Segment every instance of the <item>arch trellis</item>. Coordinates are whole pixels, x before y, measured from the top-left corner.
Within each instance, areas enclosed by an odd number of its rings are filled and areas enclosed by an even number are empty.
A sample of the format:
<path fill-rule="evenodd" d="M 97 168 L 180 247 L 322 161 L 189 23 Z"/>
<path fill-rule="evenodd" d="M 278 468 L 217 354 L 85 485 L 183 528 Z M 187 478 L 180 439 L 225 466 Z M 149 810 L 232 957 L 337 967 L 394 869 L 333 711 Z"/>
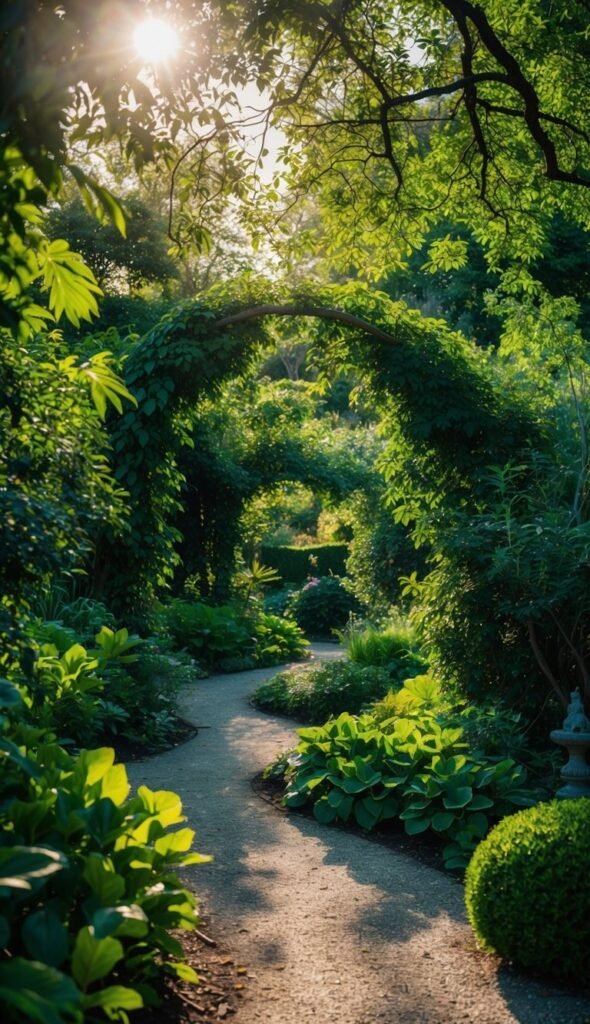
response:
<path fill-rule="evenodd" d="M 131 514 L 125 535 L 99 545 L 97 575 L 107 581 L 108 597 L 120 606 L 142 606 L 171 575 L 174 546 L 178 539 L 172 523 L 182 483 L 175 456 L 180 444 L 187 443 L 190 407 L 222 382 L 244 370 L 260 342 L 268 340 L 264 321 L 275 317 L 312 318 L 317 322 L 314 355 L 326 373 L 351 364 L 361 372 L 364 382 L 384 405 L 395 406 L 396 429 L 416 454 L 422 475 L 428 465 L 432 486 L 439 488 L 444 477 L 447 486 L 469 490 L 476 482 L 483 463 L 502 461 L 535 430 L 523 409 L 499 393 L 484 359 L 474 346 L 438 321 L 429 320 L 384 295 L 359 285 L 342 289 L 332 287 L 313 297 L 283 302 L 218 305 L 188 304 L 163 319 L 138 344 L 125 365 L 125 381 L 137 404 L 112 424 L 111 439 L 118 481 L 130 494 Z"/>

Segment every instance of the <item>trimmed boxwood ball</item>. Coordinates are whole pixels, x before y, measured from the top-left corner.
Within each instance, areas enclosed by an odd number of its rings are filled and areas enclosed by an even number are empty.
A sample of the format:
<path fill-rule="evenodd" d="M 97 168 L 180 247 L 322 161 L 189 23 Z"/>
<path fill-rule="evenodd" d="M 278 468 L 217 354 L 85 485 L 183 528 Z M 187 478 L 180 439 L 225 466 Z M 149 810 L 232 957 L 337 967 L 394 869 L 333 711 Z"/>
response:
<path fill-rule="evenodd" d="M 482 946 L 524 967 L 536 969 L 552 976 L 587 982 L 590 952 L 590 798 L 555 800 L 504 818 L 477 847 L 466 872 L 466 903 L 469 920 Z"/>

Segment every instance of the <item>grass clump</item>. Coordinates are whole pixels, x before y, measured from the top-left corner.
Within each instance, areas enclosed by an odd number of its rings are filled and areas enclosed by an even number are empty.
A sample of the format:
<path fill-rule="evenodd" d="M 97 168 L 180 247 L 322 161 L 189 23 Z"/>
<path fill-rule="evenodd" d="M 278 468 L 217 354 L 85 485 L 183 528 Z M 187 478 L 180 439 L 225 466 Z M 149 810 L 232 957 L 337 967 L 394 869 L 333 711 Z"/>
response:
<path fill-rule="evenodd" d="M 378 666 L 386 668 L 389 672 L 392 686 L 400 686 L 405 679 L 425 673 L 428 667 L 427 661 L 420 653 L 419 646 L 412 629 L 405 625 L 392 625 L 384 629 L 368 626 L 362 629 L 352 628 L 342 633 L 341 638 L 350 660 L 359 666 Z"/>

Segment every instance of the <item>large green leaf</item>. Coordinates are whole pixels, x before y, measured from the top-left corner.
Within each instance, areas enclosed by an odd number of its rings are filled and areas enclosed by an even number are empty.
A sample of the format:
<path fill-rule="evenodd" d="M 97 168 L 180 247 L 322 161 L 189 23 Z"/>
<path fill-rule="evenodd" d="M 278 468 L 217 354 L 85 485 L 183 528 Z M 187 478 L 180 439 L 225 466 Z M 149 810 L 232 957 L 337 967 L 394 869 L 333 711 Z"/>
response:
<path fill-rule="evenodd" d="M 144 1004 L 141 994 L 135 989 L 118 985 L 113 985 L 84 996 L 82 1002 L 84 1010 L 99 1008 L 109 1011 L 108 1015 L 112 1020 L 111 1012 L 121 1010 L 128 1011 L 142 1008 Z"/>
<path fill-rule="evenodd" d="M 31 890 L 34 883 L 47 878 L 51 875 L 64 869 L 68 864 L 68 860 L 62 852 L 46 847 L 13 846 L 6 848 L 0 848 L 0 888 L 24 890 Z"/>
<path fill-rule="evenodd" d="M 96 911 L 91 919 L 95 937 L 99 939 L 111 936 L 123 936 L 142 937 L 148 933 L 148 917 L 139 905 L 132 904 L 130 905 L 121 905 L 114 907 L 103 907 Z"/>
<path fill-rule="evenodd" d="M 105 906 L 112 906 L 122 897 L 125 891 L 125 880 L 115 871 L 112 861 L 108 858 L 96 852 L 91 852 L 86 859 L 83 874 L 85 880 L 98 900 Z"/>
<path fill-rule="evenodd" d="M 23 1021 L 33 1021 L 42 1024 L 75 1024 L 83 1019 L 80 1010 L 81 994 L 72 980 L 54 968 L 45 964 L 14 957 L 8 962 L 0 963 L 0 1003 L 6 1008 L 13 1008 L 20 1014 Z"/>
<path fill-rule="evenodd" d="M 470 802 L 474 793 L 470 786 L 459 786 L 455 787 L 449 786 L 443 798 L 443 804 L 448 809 L 460 809 L 467 806 Z"/>
<path fill-rule="evenodd" d="M 315 803 L 313 809 L 314 815 L 319 822 L 323 824 L 331 824 L 336 819 L 337 815 L 336 809 L 330 804 L 327 797 L 323 797 Z"/>
<path fill-rule="evenodd" d="M 111 937 L 97 938 L 92 927 L 84 927 L 79 931 L 75 942 L 72 960 L 72 971 L 74 979 L 84 992 L 89 985 L 106 977 L 112 970 L 116 963 L 123 958 L 124 953 L 122 943 Z"/>
<path fill-rule="evenodd" d="M 85 264 L 80 255 L 70 250 L 69 245 L 65 240 L 59 239 L 54 241 L 43 241 L 37 253 L 40 270 L 43 279 L 42 290 L 49 291 L 49 308 L 58 321 L 63 313 L 75 327 L 79 327 L 82 320 L 90 320 L 93 315 L 98 315 L 98 308 L 96 296 L 103 294 L 90 268 Z"/>
<path fill-rule="evenodd" d="M 25 947 L 33 960 L 39 961 L 53 967 L 59 967 L 66 958 L 69 948 L 68 933 L 62 921 L 56 912 L 50 908 L 43 907 L 27 915 L 22 925 L 21 934 Z"/>

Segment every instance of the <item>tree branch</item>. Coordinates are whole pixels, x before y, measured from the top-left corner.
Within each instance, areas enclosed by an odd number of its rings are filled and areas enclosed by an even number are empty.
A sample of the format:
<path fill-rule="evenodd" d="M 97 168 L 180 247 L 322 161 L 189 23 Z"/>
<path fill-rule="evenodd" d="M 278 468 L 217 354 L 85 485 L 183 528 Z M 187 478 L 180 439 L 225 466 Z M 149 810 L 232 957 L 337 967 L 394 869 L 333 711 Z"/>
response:
<path fill-rule="evenodd" d="M 266 316 L 277 316 L 310 317 L 334 320 L 363 331 L 389 343 L 397 343 L 397 338 L 373 324 L 357 316 L 335 308 L 309 305 L 299 305 L 265 304 L 237 312 L 212 323 L 213 328 L 221 329 Z"/>

